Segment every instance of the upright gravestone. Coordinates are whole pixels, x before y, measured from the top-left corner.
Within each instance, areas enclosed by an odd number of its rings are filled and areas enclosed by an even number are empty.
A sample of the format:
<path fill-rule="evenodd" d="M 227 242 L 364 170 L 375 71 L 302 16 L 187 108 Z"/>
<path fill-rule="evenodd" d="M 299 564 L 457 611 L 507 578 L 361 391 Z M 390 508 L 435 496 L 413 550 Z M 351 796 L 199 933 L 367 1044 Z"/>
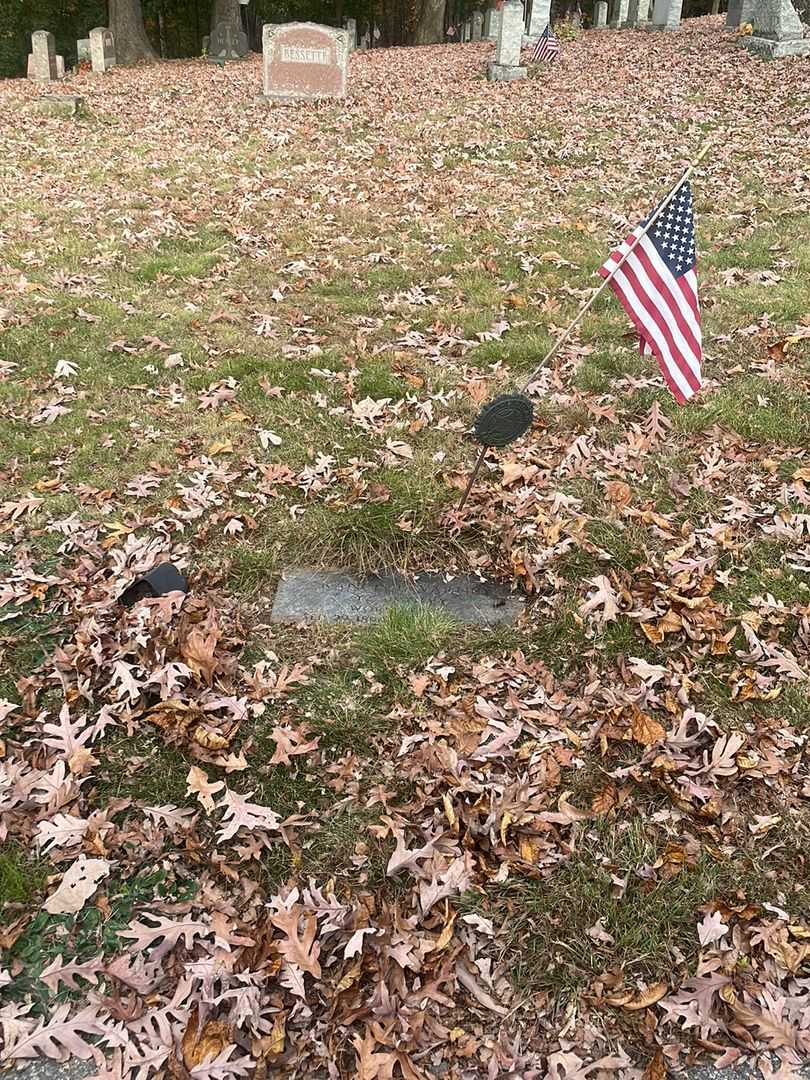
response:
<path fill-rule="evenodd" d="M 757 4 L 757 0 L 742 0 L 740 10 L 740 22 L 741 26 L 753 23 L 754 14 Z"/>
<path fill-rule="evenodd" d="M 613 8 L 612 15 L 609 26 L 613 29 L 618 29 L 624 27 L 627 23 L 629 7 L 629 0 L 613 0 Z"/>
<path fill-rule="evenodd" d="M 607 25 L 608 5 L 607 0 L 595 0 L 594 13 L 593 29 L 605 29 Z"/>
<path fill-rule="evenodd" d="M 245 57 L 249 50 L 248 38 L 241 26 L 230 20 L 222 20 L 214 26 L 209 37 L 207 53 L 209 60 L 216 61 L 238 60 Z"/>
<path fill-rule="evenodd" d="M 349 51 L 352 52 L 357 48 L 357 23 L 355 18 L 347 18 L 345 21 L 345 25 L 348 36 L 349 46 Z"/>
<path fill-rule="evenodd" d="M 532 4 L 528 32 L 528 36 L 532 38 L 537 38 L 542 35 L 549 23 L 550 17 L 551 0 L 532 0 Z"/>
<path fill-rule="evenodd" d="M 347 31 L 309 22 L 297 22 L 288 24 L 265 24 L 263 31 L 263 79 L 264 97 L 273 100 L 312 100 L 324 98 L 342 98 L 346 96 L 349 44 Z"/>
<path fill-rule="evenodd" d="M 653 31 L 677 31 L 680 26 L 682 6 L 683 0 L 655 0 L 653 11 L 652 21 L 647 28 Z"/>
<path fill-rule="evenodd" d="M 116 58 L 114 36 L 109 29 L 101 27 L 91 30 L 89 34 L 91 62 L 93 72 L 104 73 L 116 64 Z"/>
<path fill-rule="evenodd" d="M 90 38 L 86 38 L 77 40 L 77 58 L 79 63 L 91 61 Z"/>
<path fill-rule="evenodd" d="M 804 39 L 802 24 L 791 0 L 758 0 L 752 16 L 753 34 L 742 39 L 745 47 L 753 53 L 766 59 L 776 59 L 791 56 L 810 56 L 810 39 Z"/>
<path fill-rule="evenodd" d="M 54 35 L 47 31 L 40 30 L 32 33 L 32 50 L 28 62 L 28 76 L 32 81 L 41 82 L 55 81 L 57 77 L 57 67 Z"/>
<path fill-rule="evenodd" d="M 522 0 L 505 0 L 502 7 L 495 61 L 488 65 L 488 78 L 492 81 L 513 81 L 527 78 L 527 68 L 519 65 L 523 35 L 523 7 Z"/>
<path fill-rule="evenodd" d="M 490 29 L 489 37 L 497 42 L 499 37 L 502 14 L 502 9 L 494 8 L 491 13 Z"/>
<path fill-rule="evenodd" d="M 482 39 L 484 13 L 479 10 L 473 11 L 472 20 L 472 40 L 477 42 Z"/>

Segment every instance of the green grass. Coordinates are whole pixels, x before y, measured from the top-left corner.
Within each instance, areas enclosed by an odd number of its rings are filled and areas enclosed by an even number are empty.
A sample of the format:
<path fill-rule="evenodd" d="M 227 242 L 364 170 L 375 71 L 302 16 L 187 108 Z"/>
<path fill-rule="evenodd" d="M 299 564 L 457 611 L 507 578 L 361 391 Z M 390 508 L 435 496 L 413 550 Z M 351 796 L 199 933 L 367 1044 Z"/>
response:
<path fill-rule="evenodd" d="M 9 951 L 10 958 L 22 965 L 22 972 L 6 991 L 14 1000 L 28 996 L 34 1003 L 34 1012 L 40 1015 L 60 1002 L 79 995 L 62 987 L 56 995 L 37 977 L 59 955 L 63 962 L 85 962 L 102 954 L 107 957 L 120 952 L 124 943 L 118 936 L 139 912 L 147 910 L 153 901 L 180 902 L 194 896 L 197 890 L 197 882 L 190 878 L 182 879 L 162 868 L 138 871 L 126 878 L 113 877 L 104 882 L 100 890 L 107 898 L 110 910 L 106 911 L 91 902 L 74 915 L 51 915 L 44 911 L 37 913 Z"/>
<path fill-rule="evenodd" d="M 467 895 L 467 906 L 492 918 L 496 926 L 504 926 L 507 942 L 503 959 L 517 985 L 527 993 L 545 989 L 565 998 L 584 989 L 593 978 L 606 971 L 622 971 L 628 984 L 641 980 L 668 980 L 680 964 L 679 951 L 689 964 L 696 956 L 698 943 L 694 928 L 701 916 L 700 908 L 714 899 L 745 897 L 754 902 L 776 898 L 777 887 L 763 875 L 763 867 L 750 860 L 740 865 L 701 853 L 668 879 L 661 871 L 651 869 L 663 852 L 656 847 L 655 834 L 637 819 L 628 822 L 619 817 L 582 829 L 573 855 L 556 870 L 538 880 L 516 877 L 507 885 L 490 887 L 483 896 Z M 594 940 L 588 933 L 598 922 L 613 941 Z M 628 880 L 622 896 L 613 881 L 614 877 Z M 798 914 L 802 900 L 801 893 L 790 904 Z"/>
<path fill-rule="evenodd" d="M 27 856 L 21 847 L 13 843 L 6 843 L 0 847 L 0 913 L 7 904 L 27 905 L 31 903 L 44 884 L 46 873 L 45 865 Z"/>
<path fill-rule="evenodd" d="M 361 632 L 358 636 L 361 663 L 367 660 L 376 670 L 390 671 L 402 666 L 413 667 L 423 663 L 438 652 L 449 640 L 458 627 L 457 623 L 443 611 L 421 604 L 395 606 L 388 610 L 380 620 Z"/>

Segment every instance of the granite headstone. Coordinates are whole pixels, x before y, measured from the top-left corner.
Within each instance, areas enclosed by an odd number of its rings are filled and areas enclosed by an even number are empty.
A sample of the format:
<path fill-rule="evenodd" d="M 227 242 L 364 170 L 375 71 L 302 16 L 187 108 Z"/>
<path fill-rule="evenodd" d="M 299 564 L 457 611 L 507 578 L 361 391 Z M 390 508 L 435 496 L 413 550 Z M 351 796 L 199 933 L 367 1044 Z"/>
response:
<path fill-rule="evenodd" d="M 42 30 L 33 32 L 31 36 L 32 48 L 28 63 L 28 76 L 32 81 L 41 82 L 55 81 L 57 77 L 57 68 L 54 35 L 47 31 Z"/>
<path fill-rule="evenodd" d="M 287 24 L 266 24 L 263 29 L 263 85 L 265 98 L 277 100 L 314 100 L 324 98 L 344 98 L 346 94 L 349 42 L 347 31 L 309 22 L 296 22 Z"/>
<path fill-rule="evenodd" d="M 810 56 L 810 39 L 803 38 L 803 27 L 798 15 L 790 0 L 758 0 L 751 18 L 753 33 L 743 39 L 744 46 L 756 55 L 766 59 L 775 59 L 790 56 Z"/>
<path fill-rule="evenodd" d="M 520 65 L 520 58 L 523 36 L 524 23 L 523 6 L 521 0 L 505 0 L 502 8 L 495 60 L 488 65 L 487 75 L 490 81 L 513 81 L 527 78 L 527 68 Z"/>

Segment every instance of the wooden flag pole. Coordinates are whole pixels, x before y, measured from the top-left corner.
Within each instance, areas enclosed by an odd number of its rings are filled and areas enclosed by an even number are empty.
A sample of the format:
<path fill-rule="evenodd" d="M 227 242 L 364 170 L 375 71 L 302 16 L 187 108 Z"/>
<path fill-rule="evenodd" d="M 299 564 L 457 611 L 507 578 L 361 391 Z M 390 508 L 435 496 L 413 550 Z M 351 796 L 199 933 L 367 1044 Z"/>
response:
<path fill-rule="evenodd" d="M 588 300 L 582 307 L 574 319 L 534 370 L 521 388 L 524 393 L 549 361 L 570 336 L 598 298 L 624 264 L 641 238 L 646 235 L 686 181 L 707 154 L 718 136 L 714 135 L 708 138 L 694 159 L 653 213 L 642 231 Z M 489 447 L 483 446 L 479 455 L 456 512 L 462 511 Z"/>

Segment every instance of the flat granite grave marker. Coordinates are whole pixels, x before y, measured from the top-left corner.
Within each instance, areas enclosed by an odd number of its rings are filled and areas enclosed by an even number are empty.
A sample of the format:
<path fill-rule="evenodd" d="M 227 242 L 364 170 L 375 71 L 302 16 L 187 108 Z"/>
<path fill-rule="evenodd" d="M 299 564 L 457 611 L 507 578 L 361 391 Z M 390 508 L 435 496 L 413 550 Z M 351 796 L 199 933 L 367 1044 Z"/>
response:
<path fill-rule="evenodd" d="M 264 97 L 273 100 L 315 100 L 323 98 L 342 98 L 346 96 L 349 36 L 347 31 L 309 22 L 297 22 L 288 24 L 265 24 L 263 31 L 263 79 Z"/>
<path fill-rule="evenodd" d="M 513 81 L 527 78 L 527 67 L 519 65 L 523 36 L 523 5 L 521 0 L 506 0 L 502 7 L 495 61 L 488 65 L 487 74 L 489 81 Z"/>
<path fill-rule="evenodd" d="M 31 36 L 32 50 L 28 60 L 28 76 L 32 81 L 41 82 L 55 81 L 57 77 L 57 67 L 54 35 L 47 31 L 42 30 L 33 32 Z"/>
<path fill-rule="evenodd" d="M 80 113 L 84 98 L 75 95 L 53 94 L 43 94 L 36 99 L 35 106 L 36 110 L 45 114 L 58 117 L 75 117 Z"/>
<path fill-rule="evenodd" d="M 810 39 L 804 39 L 802 23 L 790 0 L 759 0 L 752 15 L 753 35 L 744 37 L 743 41 L 745 48 L 764 59 L 776 59 L 791 56 L 810 56 Z"/>
<path fill-rule="evenodd" d="M 278 587 L 271 613 L 272 622 L 307 623 L 320 620 L 365 623 L 381 618 L 390 607 L 405 605 L 425 605 L 441 609 L 462 623 L 487 626 L 514 622 L 523 609 L 523 601 L 511 592 L 509 586 L 491 582 L 481 582 L 477 577 L 461 576 L 446 582 L 441 574 L 423 574 L 412 581 L 394 573 L 364 577 L 333 571 L 291 570 L 284 575 Z"/>
<path fill-rule="evenodd" d="M 114 35 L 108 28 L 98 27 L 90 31 L 90 54 L 92 69 L 94 73 L 103 73 L 116 65 L 116 56 Z"/>

